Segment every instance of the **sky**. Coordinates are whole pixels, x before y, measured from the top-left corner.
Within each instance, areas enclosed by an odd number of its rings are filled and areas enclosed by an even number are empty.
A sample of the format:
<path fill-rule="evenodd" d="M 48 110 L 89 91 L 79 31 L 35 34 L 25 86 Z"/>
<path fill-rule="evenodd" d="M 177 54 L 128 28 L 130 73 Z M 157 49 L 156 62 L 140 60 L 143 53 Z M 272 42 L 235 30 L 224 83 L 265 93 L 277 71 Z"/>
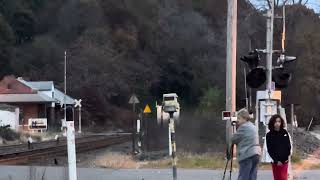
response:
<path fill-rule="evenodd" d="M 309 0 L 308 4 L 309 2 L 308 7 L 313 8 L 318 12 L 320 12 L 320 0 Z"/>
<path fill-rule="evenodd" d="M 307 5 L 308 7 L 313 9 L 317 12 L 320 13 L 320 0 L 308 0 L 308 4 Z M 260 7 L 267 4 L 263 3 L 266 1 L 258 0 L 249 0 L 253 3 L 252 4 L 256 5 Z"/>

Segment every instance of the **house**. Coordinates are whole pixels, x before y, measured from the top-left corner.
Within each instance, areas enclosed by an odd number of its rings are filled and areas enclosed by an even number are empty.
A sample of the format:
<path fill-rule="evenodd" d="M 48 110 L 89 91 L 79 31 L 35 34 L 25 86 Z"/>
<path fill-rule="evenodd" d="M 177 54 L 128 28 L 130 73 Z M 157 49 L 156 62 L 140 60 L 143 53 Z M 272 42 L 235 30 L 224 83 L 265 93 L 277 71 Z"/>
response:
<path fill-rule="evenodd" d="M 74 99 L 66 95 L 54 87 L 53 81 L 27 81 L 20 77 L 16 78 L 13 76 L 6 76 L 0 83 L 0 104 L 4 104 L 12 106 L 18 107 L 19 115 L 19 130 L 29 130 L 30 128 L 31 121 L 37 123 L 38 120 L 41 120 L 41 122 L 47 124 L 48 129 L 51 130 L 56 129 L 60 124 L 63 117 L 62 105 L 66 102 L 67 106 L 74 106 Z"/>

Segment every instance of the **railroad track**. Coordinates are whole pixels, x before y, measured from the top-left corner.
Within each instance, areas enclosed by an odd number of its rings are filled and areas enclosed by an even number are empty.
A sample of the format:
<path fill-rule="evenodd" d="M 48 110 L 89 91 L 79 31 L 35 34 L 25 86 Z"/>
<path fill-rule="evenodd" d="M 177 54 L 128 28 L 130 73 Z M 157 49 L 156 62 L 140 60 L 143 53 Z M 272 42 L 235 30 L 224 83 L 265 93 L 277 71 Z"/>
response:
<path fill-rule="evenodd" d="M 31 161 L 47 157 L 66 155 L 67 153 L 67 144 L 66 140 L 58 142 L 58 145 L 56 141 L 51 141 L 45 142 L 35 143 L 33 149 L 29 150 L 25 150 L 27 145 L 24 144 L 22 150 L 21 147 L 23 145 L 16 145 L 12 147 L 7 146 L 4 148 L 0 148 L 0 164 L 12 165 L 31 162 Z M 108 136 L 96 135 L 94 136 L 84 137 L 76 139 L 76 152 L 78 153 L 105 147 L 112 145 L 119 144 L 130 140 L 130 136 L 128 135 Z M 9 152 L 3 152 L 6 148 Z"/>
<path fill-rule="evenodd" d="M 26 151 L 28 150 L 28 146 L 26 143 L 22 143 L 22 144 L 11 145 L 5 146 L 0 146 L 0 157 L 1 159 L 1 155 L 10 154 L 11 154 L 22 151 Z M 36 149 L 46 147 L 51 147 L 57 141 L 53 140 L 49 140 L 49 141 L 40 142 L 36 142 L 32 143 L 35 150 Z M 101 137 L 101 135 L 92 135 L 90 136 L 78 137 L 77 136 L 76 141 L 90 141 L 92 138 L 93 140 L 99 137 Z M 66 139 L 66 137 L 60 137 L 60 140 L 59 145 L 60 143 L 62 144 L 67 142 Z"/>

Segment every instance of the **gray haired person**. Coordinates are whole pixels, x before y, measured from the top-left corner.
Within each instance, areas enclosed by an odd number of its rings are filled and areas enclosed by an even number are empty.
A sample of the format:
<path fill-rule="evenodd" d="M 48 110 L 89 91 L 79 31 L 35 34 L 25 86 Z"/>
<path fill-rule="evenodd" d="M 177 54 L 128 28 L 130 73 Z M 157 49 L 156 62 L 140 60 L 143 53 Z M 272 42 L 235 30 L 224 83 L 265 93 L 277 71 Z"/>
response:
<path fill-rule="evenodd" d="M 231 142 L 237 146 L 237 159 L 240 167 L 239 172 L 238 180 L 257 180 L 257 173 L 261 152 L 261 147 L 260 149 L 258 134 L 256 128 L 250 120 L 251 118 L 248 110 L 244 108 L 238 111 L 237 118 L 238 118 L 237 127 L 238 127 L 236 133 L 232 137 Z"/>

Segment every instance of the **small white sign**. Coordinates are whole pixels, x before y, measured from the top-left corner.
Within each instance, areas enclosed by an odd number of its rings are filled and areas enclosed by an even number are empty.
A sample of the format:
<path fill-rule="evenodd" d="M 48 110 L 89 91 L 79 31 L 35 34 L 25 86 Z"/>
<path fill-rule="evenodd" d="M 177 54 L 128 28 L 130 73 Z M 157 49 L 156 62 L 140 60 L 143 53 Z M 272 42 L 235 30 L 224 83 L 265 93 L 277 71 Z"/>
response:
<path fill-rule="evenodd" d="M 28 124 L 29 130 L 35 129 L 42 130 L 40 129 L 45 130 L 47 129 L 47 118 L 31 118 L 28 120 Z"/>
<path fill-rule="evenodd" d="M 271 90 L 274 91 L 275 91 L 275 82 L 272 81 L 271 86 Z"/>
<path fill-rule="evenodd" d="M 137 131 L 139 134 L 141 126 L 140 125 L 140 120 L 138 118 L 137 123 Z"/>
<path fill-rule="evenodd" d="M 229 111 L 223 111 L 222 114 L 222 120 L 226 120 L 224 121 L 229 120 L 230 120 L 232 115 L 233 114 Z"/>

